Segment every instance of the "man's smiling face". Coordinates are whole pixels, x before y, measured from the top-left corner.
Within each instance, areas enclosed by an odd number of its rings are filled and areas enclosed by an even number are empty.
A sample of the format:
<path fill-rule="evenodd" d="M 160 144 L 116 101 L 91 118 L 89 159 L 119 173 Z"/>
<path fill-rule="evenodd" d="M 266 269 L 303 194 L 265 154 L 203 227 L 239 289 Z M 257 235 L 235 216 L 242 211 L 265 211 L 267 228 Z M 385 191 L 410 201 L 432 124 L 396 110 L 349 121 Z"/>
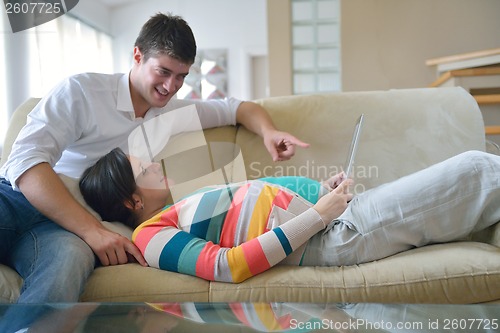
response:
<path fill-rule="evenodd" d="M 164 107 L 183 85 L 185 77 L 188 75 L 191 64 L 184 63 L 179 60 L 167 55 L 152 56 L 145 60 L 144 56 L 137 47 L 134 50 L 134 72 L 131 76 L 132 99 L 136 98 L 134 107 L 137 103 L 143 108 L 155 107 L 159 108 Z"/>

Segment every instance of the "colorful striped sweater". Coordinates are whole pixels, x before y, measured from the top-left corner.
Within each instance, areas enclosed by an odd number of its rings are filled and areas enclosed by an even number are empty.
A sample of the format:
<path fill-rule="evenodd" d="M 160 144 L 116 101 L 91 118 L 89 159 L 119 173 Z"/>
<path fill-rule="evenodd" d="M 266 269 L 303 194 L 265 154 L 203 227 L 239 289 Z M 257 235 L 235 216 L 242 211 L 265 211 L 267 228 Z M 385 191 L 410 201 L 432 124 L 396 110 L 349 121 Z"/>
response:
<path fill-rule="evenodd" d="M 238 283 L 264 271 L 279 263 L 289 256 L 288 263 L 298 265 L 308 240 L 315 234 L 325 228 L 325 224 L 312 206 L 325 190 L 318 182 L 302 177 L 280 177 L 212 187 L 203 189 L 166 208 L 161 212 L 135 229 L 132 239 L 141 251 L 150 266 L 165 270 L 197 276 L 207 280 Z"/>

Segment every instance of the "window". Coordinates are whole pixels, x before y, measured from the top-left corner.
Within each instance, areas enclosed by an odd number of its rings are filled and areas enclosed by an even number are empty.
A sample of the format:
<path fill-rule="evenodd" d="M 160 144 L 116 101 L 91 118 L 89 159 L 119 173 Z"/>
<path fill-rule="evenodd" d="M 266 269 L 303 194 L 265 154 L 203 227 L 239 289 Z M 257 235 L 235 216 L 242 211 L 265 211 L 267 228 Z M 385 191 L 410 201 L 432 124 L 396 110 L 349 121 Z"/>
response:
<path fill-rule="evenodd" d="M 0 54 L 0 154 L 2 149 L 4 138 L 7 129 L 8 123 L 7 105 L 6 101 L 7 99 L 6 92 L 7 91 L 6 84 L 6 79 L 4 74 L 1 73 L 6 73 L 5 55 L 3 51 Z M 0 14 L 0 29 L 4 30 L 5 24 L 4 20 L 6 15 Z M 4 38 L 0 36 L 0 50 L 5 50 L 5 45 Z"/>
<path fill-rule="evenodd" d="M 14 112 L 12 104 L 31 96 L 36 97 L 44 96 L 51 89 L 62 79 L 73 74 L 84 72 L 91 72 L 112 73 L 113 69 L 112 54 L 112 40 L 110 36 L 95 29 L 70 15 L 66 14 L 56 19 L 31 29 L 13 34 L 10 29 L 5 15 L 0 15 L 0 27 L 4 27 L 4 31 L 0 36 L 0 84 L 0 153 L 1 151 L 9 117 L 9 112 Z M 26 45 L 24 50 L 9 49 L 10 53 L 19 54 L 21 58 L 29 59 L 7 64 L 4 50 L 10 47 L 18 47 L 19 44 Z M 23 91 L 7 90 L 6 82 L 20 81 L 25 88 Z M 6 71 L 6 66 L 9 66 L 15 70 Z M 23 43 L 16 43 L 16 39 L 23 40 Z M 8 73 L 17 77 L 7 77 Z M 14 46 L 8 44 L 12 42 Z M 28 55 L 24 56 L 26 51 Z"/>
<path fill-rule="evenodd" d="M 43 96 L 63 78 L 77 73 L 88 72 L 111 73 L 113 69 L 112 56 L 112 41 L 111 37 L 83 23 L 79 20 L 69 15 L 64 15 L 59 18 L 35 28 L 37 33 L 31 35 L 30 41 L 31 63 L 30 91 L 32 96 Z"/>
<path fill-rule="evenodd" d="M 318 92 L 335 92 L 341 90 L 340 64 L 340 24 L 339 20 L 340 6 L 340 0 L 292 0 L 292 32 L 293 88 L 293 94 L 304 94 Z"/>

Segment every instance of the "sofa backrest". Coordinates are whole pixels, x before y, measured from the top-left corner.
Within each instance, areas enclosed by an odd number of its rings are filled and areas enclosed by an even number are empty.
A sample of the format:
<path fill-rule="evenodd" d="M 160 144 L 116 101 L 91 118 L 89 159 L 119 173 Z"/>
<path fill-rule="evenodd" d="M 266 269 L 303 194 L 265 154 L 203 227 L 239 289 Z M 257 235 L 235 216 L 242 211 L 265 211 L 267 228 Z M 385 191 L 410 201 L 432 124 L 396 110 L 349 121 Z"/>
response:
<path fill-rule="evenodd" d="M 471 95 L 461 88 L 424 88 L 418 89 L 276 97 L 256 101 L 268 111 L 279 129 L 290 132 L 311 145 L 308 149 L 298 148 L 293 160 L 282 162 L 273 162 L 259 137 L 242 127 L 228 126 L 204 131 L 208 147 L 206 155 L 194 150 L 195 157 L 190 157 L 188 152 L 183 155 L 187 160 L 176 158 L 170 161 L 178 172 L 176 183 L 183 183 L 178 192 L 180 196 L 207 184 L 258 178 L 269 176 L 296 175 L 322 180 L 342 170 L 349 147 L 355 122 L 361 112 L 366 115 L 354 171 L 357 192 L 388 182 L 421 169 L 467 150 L 485 150 L 484 126 L 479 107 Z M 6 160 L 13 141 L 26 120 L 27 113 L 35 106 L 39 99 L 30 99 L 18 108 L 11 120 L 2 155 L 2 163 Z M 181 137 L 177 137 L 177 142 L 186 141 Z"/>
<path fill-rule="evenodd" d="M 462 88 L 424 88 L 420 89 L 395 90 L 375 92 L 358 92 L 301 96 L 293 96 L 270 98 L 257 101 L 270 113 L 278 128 L 291 132 L 311 145 L 309 149 L 299 149 L 292 161 L 273 163 L 257 137 L 243 128 L 238 131 L 236 142 L 241 148 L 243 152 L 247 174 L 251 178 L 273 175 L 290 174 L 306 176 L 317 179 L 327 178 L 343 167 L 349 148 L 355 123 L 361 113 L 365 113 L 364 126 L 361 136 L 354 170 L 357 191 L 361 191 L 401 177 L 468 150 L 485 150 L 484 124 L 480 110 L 474 98 Z"/>

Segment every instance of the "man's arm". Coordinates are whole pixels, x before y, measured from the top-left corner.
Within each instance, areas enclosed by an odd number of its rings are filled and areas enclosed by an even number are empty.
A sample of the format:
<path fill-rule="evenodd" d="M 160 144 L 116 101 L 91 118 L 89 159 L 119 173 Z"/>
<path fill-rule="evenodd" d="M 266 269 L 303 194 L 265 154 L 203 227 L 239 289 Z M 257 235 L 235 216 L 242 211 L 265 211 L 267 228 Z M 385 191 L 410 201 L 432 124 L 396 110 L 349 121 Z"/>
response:
<path fill-rule="evenodd" d="M 305 143 L 288 133 L 277 130 L 271 118 L 265 109 L 253 102 L 242 102 L 237 109 L 236 121 L 244 126 L 249 130 L 257 134 L 262 137 L 266 148 L 271 155 L 273 161 L 281 161 L 290 159 L 295 153 L 295 146 L 306 148 L 310 145 Z"/>
<path fill-rule="evenodd" d="M 135 245 L 130 242 L 127 238 L 108 230 L 82 206 L 74 199 L 63 183 L 48 163 L 40 163 L 29 169 L 20 176 L 17 182 L 18 187 L 32 205 L 47 217 L 67 230 L 74 233 L 81 238 L 88 244 L 104 266 L 128 263 L 127 253 L 131 255 L 143 266 L 147 265 L 142 255 Z"/>

